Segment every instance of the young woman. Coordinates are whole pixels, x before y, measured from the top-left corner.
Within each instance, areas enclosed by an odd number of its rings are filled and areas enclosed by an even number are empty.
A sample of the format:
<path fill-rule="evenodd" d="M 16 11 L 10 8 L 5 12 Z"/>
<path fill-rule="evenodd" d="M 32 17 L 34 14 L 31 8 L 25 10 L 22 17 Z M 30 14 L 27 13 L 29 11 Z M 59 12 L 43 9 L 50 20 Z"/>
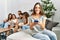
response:
<path fill-rule="evenodd" d="M 28 24 L 29 25 L 28 23 L 28 19 L 29 15 L 28 12 L 24 12 L 23 15 L 24 25 L 22 25 L 22 30 L 25 30 L 29 28 Z"/>
<path fill-rule="evenodd" d="M 6 28 L 10 29 L 11 27 L 12 15 L 12 13 L 9 13 L 8 16 L 7 20 L 5 20 L 5 23 L 4 28 Z M 8 30 L 6 34 L 8 35 L 6 35 L 7 37 L 10 33 Z"/>
<path fill-rule="evenodd" d="M 19 15 L 18 19 L 22 18 L 22 11 L 19 10 L 18 13 L 18 17 Z"/>
<path fill-rule="evenodd" d="M 18 19 L 17 19 L 15 14 L 12 14 L 12 19 L 13 23 L 16 23 L 14 24 L 18 23 Z"/>
<path fill-rule="evenodd" d="M 12 20 L 12 13 L 9 13 L 8 16 L 8 18 L 5 22 L 4 28 L 8 28 L 8 25 L 10 25 Z"/>
<path fill-rule="evenodd" d="M 32 32 L 32 36 L 35 38 L 43 40 L 57 40 L 57 37 L 55 33 L 46 29 L 45 26 L 46 19 L 47 19 L 45 15 L 44 14 L 41 4 L 39 2 L 34 5 L 34 6 L 32 15 L 28 18 L 28 23 L 29 21 L 30 28 Z"/>
<path fill-rule="evenodd" d="M 16 32 L 18 31 L 18 19 L 17 19 L 15 14 L 12 14 L 12 24 L 11 24 L 14 29 L 13 31 Z"/>

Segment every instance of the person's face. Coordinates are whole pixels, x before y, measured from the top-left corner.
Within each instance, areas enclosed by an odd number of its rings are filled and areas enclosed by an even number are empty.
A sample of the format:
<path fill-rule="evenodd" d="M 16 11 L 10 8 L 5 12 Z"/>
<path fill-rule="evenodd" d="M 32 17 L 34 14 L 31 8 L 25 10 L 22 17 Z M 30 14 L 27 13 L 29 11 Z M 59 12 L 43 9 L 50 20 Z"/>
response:
<path fill-rule="evenodd" d="M 21 12 L 18 12 L 18 14 L 19 16 Z"/>
<path fill-rule="evenodd" d="M 20 18 L 23 18 L 23 15 L 19 15 Z"/>
<path fill-rule="evenodd" d="M 38 14 L 40 13 L 40 5 L 38 3 L 35 7 L 35 11 L 37 15 Z"/>
<path fill-rule="evenodd" d="M 11 16 L 13 15 L 9 15 L 9 18 L 13 17 Z"/>
<path fill-rule="evenodd" d="M 25 19 L 25 15 L 23 15 L 23 19 Z"/>
<path fill-rule="evenodd" d="M 15 16 L 13 14 L 13 19 L 15 19 Z"/>

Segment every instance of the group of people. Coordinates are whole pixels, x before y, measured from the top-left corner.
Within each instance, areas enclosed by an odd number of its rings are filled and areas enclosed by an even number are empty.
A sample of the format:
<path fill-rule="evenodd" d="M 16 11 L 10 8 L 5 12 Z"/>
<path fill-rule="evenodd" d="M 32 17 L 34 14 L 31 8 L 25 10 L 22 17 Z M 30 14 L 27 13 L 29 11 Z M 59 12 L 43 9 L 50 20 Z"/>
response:
<path fill-rule="evenodd" d="M 31 15 L 28 14 L 28 12 L 23 12 L 23 13 L 20 11 L 18 11 L 18 13 L 19 17 L 16 17 L 16 15 L 11 13 L 9 13 L 8 17 L 5 21 L 4 20 L 5 24 L 4 28 L 12 28 L 13 30 L 13 32 L 17 32 L 19 30 L 17 29 L 22 29 L 22 31 L 29 29 L 30 31 L 30 35 L 35 38 L 37 39 L 44 40 L 57 40 L 57 37 L 55 33 L 51 31 L 46 29 L 45 26 L 46 20 L 47 18 L 44 13 L 41 5 L 38 1 L 34 6 L 33 11 Z M 28 30 L 28 32 L 29 32 L 29 31 Z"/>
<path fill-rule="evenodd" d="M 28 12 L 24 12 L 22 13 L 19 9 L 18 13 L 19 17 L 16 17 L 16 15 L 11 13 L 8 14 L 8 18 L 4 20 L 5 26 L 4 24 L 4 28 L 7 28 L 11 29 L 12 27 L 13 31 L 13 32 L 17 32 L 19 28 L 22 28 L 22 26 L 28 23 L 28 19 L 29 15 Z"/>

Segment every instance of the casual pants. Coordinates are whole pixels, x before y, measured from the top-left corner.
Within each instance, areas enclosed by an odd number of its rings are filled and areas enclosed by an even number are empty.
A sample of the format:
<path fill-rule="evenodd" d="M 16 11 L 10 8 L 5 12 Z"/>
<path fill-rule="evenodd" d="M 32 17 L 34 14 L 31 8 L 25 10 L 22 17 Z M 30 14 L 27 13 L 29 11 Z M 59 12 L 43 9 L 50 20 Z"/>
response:
<path fill-rule="evenodd" d="M 57 38 L 56 34 L 52 31 L 46 29 L 41 32 L 43 33 L 38 33 L 33 35 L 33 37 L 38 39 L 45 40 L 57 40 Z M 27 26 L 23 26 L 22 29 L 23 30 L 29 29 L 31 27 Z"/>

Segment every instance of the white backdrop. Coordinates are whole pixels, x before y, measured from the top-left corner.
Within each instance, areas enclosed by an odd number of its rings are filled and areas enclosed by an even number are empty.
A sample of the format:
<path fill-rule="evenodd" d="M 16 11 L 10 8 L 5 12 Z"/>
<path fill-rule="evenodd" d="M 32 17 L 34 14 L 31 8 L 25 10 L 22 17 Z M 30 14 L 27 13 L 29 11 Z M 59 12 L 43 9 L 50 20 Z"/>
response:
<path fill-rule="evenodd" d="M 6 5 L 5 6 L 6 2 L 5 4 L 6 1 L 4 0 L 0 0 L 0 22 L 2 22 L 2 21 L 6 15 L 5 16 L 6 13 L 6 9 L 5 11 Z"/>

